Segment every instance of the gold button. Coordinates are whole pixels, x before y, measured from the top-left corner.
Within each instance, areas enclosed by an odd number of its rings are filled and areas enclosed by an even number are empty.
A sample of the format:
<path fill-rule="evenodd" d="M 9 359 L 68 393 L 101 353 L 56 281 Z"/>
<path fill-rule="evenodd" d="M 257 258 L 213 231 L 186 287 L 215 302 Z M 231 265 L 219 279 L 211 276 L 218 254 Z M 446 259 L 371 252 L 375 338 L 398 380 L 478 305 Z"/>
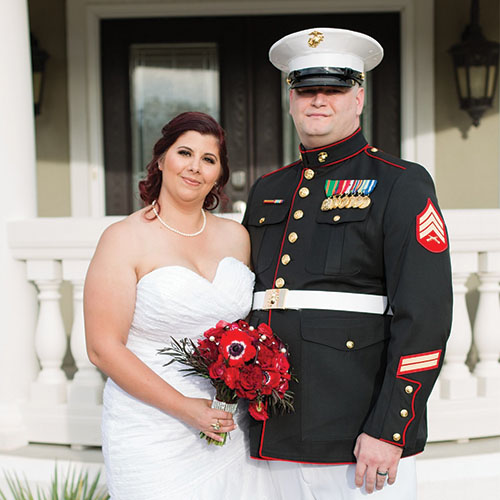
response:
<path fill-rule="evenodd" d="M 276 288 L 281 288 L 285 285 L 285 281 L 282 277 L 276 279 L 275 284 Z"/>
<path fill-rule="evenodd" d="M 299 195 L 302 199 L 303 198 L 307 197 L 310 193 L 309 189 L 306 187 L 302 187 L 299 191 Z"/>
<path fill-rule="evenodd" d="M 350 349 L 354 348 L 355 343 L 351 340 L 350 340 L 346 342 L 346 346 L 349 350 Z"/>
<path fill-rule="evenodd" d="M 296 210 L 293 215 L 294 219 L 298 220 L 302 218 L 304 214 L 305 213 L 301 210 Z"/>
<path fill-rule="evenodd" d="M 304 173 L 304 176 L 307 180 L 311 180 L 314 176 L 315 174 L 313 170 L 311 169 L 306 169 Z"/>
<path fill-rule="evenodd" d="M 298 237 L 297 233 L 293 232 L 288 235 L 288 239 L 290 243 L 295 243 L 297 241 Z"/>
<path fill-rule="evenodd" d="M 291 260 L 291 258 L 289 254 L 285 254 L 281 257 L 281 261 L 283 265 L 288 265 L 288 264 Z"/>
<path fill-rule="evenodd" d="M 322 163 L 325 162 L 328 156 L 328 153 L 323 151 L 323 152 L 318 153 L 318 161 Z"/>
<path fill-rule="evenodd" d="M 374 153 L 375 153 L 379 151 L 378 148 L 373 147 L 369 150 Z"/>
<path fill-rule="evenodd" d="M 401 417 L 405 418 L 408 417 L 408 410 L 404 409 L 403 408 L 400 412 Z"/>
<path fill-rule="evenodd" d="M 261 224 L 265 222 L 265 217 L 263 217 L 259 219 L 259 223 Z"/>
<path fill-rule="evenodd" d="M 411 394 L 413 391 L 413 387 L 409 385 L 405 387 L 405 391 L 407 394 Z"/>
<path fill-rule="evenodd" d="M 333 217 L 333 221 L 338 222 L 341 218 L 341 216 L 340 215 L 336 215 Z"/>
<path fill-rule="evenodd" d="M 392 435 L 394 441 L 396 441 L 396 442 L 401 440 L 401 435 L 398 433 L 394 433 L 393 436 Z"/>

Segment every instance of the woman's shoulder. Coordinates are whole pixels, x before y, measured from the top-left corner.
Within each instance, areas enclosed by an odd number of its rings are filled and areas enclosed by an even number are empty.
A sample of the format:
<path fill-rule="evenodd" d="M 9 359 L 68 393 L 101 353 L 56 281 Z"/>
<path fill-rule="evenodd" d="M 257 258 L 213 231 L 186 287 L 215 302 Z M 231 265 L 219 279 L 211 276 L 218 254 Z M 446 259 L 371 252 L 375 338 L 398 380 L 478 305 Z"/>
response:
<path fill-rule="evenodd" d="M 98 245 L 102 247 L 118 247 L 124 252 L 133 250 L 135 243 L 140 242 L 144 235 L 148 220 L 147 215 L 148 209 L 144 208 L 133 213 L 119 221 L 110 224 L 103 232 Z"/>
<path fill-rule="evenodd" d="M 246 229 L 242 224 L 235 220 L 230 217 L 223 215 L 214 215 L 214 220 L 217 231 L 225 234 L 226 236 L 240 240 L 246 241 L 250 238 Z"/>

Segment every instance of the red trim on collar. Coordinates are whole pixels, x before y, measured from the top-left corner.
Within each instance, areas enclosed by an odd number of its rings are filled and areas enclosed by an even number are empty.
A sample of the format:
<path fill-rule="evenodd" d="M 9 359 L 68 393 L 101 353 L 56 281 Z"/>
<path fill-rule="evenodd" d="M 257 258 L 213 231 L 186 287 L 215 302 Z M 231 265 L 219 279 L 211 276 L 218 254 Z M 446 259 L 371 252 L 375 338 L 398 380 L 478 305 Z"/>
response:
<path fill-rule="evenodd" d="M 359 126 L 351 135 L 339 141 L 314 149 L 309 149 L 303 150 L 299 147 L 300 152 L 302 153 L 306 153 L 318 151 L 326 149 L 334 146 L 344 142 L 348 140 L 358 133 L 361 129 Z"/>
<path fill-rule="evenodd" d="M 369 156 L 373 158 L 381 161 L 385 163 L 396 167 L 401 169 L 406 170 L 406 167 L 393 163 L 381 158 L 371 154 L 368 152 L 368 148 L 370 148 L 373 146 L 368 145 L 363 149 L 365 149 L 365 153 Z"/>
<path fill-rule="evenodd" d="M 363 148 L 356 152 L 350 155 L 351 156 L 344 157 L 340 159 L 330 163 L 323 165 L 318 166 L 320 167 L 314 167 L 317 168 L 322 168 L 330 166 L 335 164 L 340 163 L 353 157 L 356 156 L 364 151 L 365 147 L 363 147 Z"/>
<path fill-rule="evenodd" d="M 289 168 L 299 163 L 301 161 L 300 159 L 290 164 L 280 168 L 268 173 L 261 176 L 261 178 L 264 178 L 268 176 L 278 172 L 287 168 Z"/>

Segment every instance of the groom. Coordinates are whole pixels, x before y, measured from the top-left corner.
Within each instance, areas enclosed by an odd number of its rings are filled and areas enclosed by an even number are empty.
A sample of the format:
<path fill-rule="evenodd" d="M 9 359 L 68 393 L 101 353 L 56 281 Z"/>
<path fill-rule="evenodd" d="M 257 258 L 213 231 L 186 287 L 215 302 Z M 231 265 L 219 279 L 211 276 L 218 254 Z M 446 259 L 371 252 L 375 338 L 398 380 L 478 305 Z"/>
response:
<path fill-rule="evenodd" d="M 359 126 L 364 102 L 363 75 L 381 62 L 384 50 L 375 40 L 363 34 L 331 28 L 317 28 L 294 33 L 276 42 L 270 49 L 270 61 L 288 75 L 290 110 L 301 143 L 299 160 L 259 178 L 251 190 L 244 221 L 252 240 L 252 263 L 257 277 L 251 324 L 266 322 L 288 344 L 294 372 L 300 382 L 294 385 L 296 413 L 273 417 L 264 423 L 254 422 L 250 432 L 252 457 L 268 460 L 283 497 L 309 499 L 358 498 L 377 489 L 376 498 L 416 499 L 415 459 L 411 457 L 423 450 L 427 437 L 426 404 L 443 362 L 445 344 L 450 331 L 452 298 L 448 237 L 431 178 L 422 166 L 399 159 L 368 145 Z"/>

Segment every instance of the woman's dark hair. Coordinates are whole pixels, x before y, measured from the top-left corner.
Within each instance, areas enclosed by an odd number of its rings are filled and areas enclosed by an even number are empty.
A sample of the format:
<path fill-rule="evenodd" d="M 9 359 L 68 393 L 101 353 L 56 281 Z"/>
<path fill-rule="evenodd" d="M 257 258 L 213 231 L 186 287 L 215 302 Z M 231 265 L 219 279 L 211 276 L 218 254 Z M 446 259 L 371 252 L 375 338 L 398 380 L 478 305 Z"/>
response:
<path fill-rule="evenodd" d="M 217 183 L 207 195 L 204 201 L 203 208 L 211 211 L 218 206 L 223 195 L 223 189 L 229 178 L 229 170 L 224 129 L 210 116 L 201 112 L 184 112 L 175 117 L 162 128 L 162 137 L 154 144 L 152 161 L 146 166 L 147 177 L 139 182 L 139 194 L 146 206 L 158 198 L 162 181 L 162 173 L 158 167 L 158 163 L 166 152 L 176 141 L 181 135 L 189 131 L 195 131 L 203 135 L 210 135 L 217 139 L 219 146 L 219 155 L 221 167 L 221 173 Z"/>

